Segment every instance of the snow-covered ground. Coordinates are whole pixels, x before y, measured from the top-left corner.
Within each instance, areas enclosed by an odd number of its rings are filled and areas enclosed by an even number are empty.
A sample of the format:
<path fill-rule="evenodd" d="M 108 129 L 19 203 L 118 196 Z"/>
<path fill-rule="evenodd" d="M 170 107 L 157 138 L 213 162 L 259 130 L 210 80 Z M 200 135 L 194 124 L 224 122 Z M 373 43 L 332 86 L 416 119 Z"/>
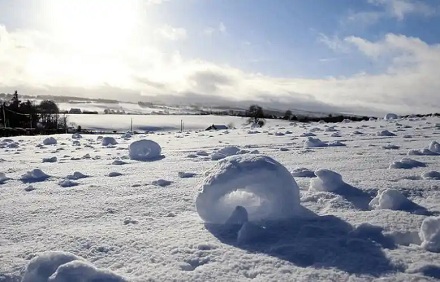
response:
<path fill-rule="evenodd" d="M 440 118 L 329 124 L 301 124 L 272 120 L 263 128 L 247 128 L 235 119 L 236 129 L 225 131 L 160 132 L 135 135 L 55 135 L 49 140 L 45 136 L 0 138 L 0 281 L 273 281 L 433 281 L 440 278 L 440 147 Z M 78 123 L 86 128 L 85 120 Z M 386 130 L 394 134 L 381 134 Z"/>

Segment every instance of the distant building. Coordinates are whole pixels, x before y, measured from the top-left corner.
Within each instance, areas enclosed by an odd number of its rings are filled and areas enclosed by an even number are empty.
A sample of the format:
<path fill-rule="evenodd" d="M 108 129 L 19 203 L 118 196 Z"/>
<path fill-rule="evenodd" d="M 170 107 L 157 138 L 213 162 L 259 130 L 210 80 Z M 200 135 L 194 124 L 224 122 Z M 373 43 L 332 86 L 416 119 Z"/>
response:
<path fill-rule="evenodd" d="M 72 108 L 69 110 L 69 114 L 82 114 L 82 113 L 81 109 L 77 108 Z"/>
<path fill-rule="evenodd" d="M 213 124 L 206 129 L 207 130 L 227 130 L 228 128 L 228 126 L 224 125 L 215 125 Z"/>

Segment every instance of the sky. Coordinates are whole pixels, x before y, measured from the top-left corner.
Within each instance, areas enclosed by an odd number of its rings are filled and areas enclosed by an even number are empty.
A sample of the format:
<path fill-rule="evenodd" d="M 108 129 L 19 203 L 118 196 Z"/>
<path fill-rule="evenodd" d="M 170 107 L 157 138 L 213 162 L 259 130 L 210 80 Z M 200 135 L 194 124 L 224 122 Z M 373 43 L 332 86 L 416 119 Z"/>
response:
<path fill-rule="evenodd" d="M 45 94 L 85 96 L 137 101 L 161 99 L 178 103 L 246 104 L 256 102 L 268 107 L 379 115 L 388 112 L 403 113 L 427 113 L 440 111 L 440 77 L 437 70 L 440 65 L 440 0 L 201 0 L 0 0 L 0 92 L 10 93 L 15 89 L 24 94 L 35 95 Z"/>

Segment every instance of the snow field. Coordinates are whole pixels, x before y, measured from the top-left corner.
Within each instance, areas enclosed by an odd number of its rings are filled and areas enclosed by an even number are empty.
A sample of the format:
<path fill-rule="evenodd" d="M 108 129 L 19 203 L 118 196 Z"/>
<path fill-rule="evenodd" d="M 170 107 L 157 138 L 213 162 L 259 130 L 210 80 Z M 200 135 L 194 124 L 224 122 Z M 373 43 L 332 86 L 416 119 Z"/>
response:
<path fill-rule="evenodd" d="M 390 164 L 405 157 L 408 151 L 425 148 L 439 137 L 436 118 L 391 121 L 375 121 L 333 124 L 341 137 L 332 137 L 325 124 L 299 124 L 270 120 L 265 128 L 252 129 L 235 124 L 238 129 L 222 132 L 164 132 L 128 135 L 111 135 L 118 143 L 106 147 L 94 136 L 84 135 L 74 143 L 71 135 L 56 135 L 57 144 L 41 146 L 42 137 L 17 137 L 0 139 L 1 148 L 0 151 L 0 191 L 0 281 L 22 281 L 30 262 L 50 251 L 61 251 L 76 256 L 73 261 L 51 266 L 43 281 L 70 281 L 80 271 L 85 282 L 101 277 L 139 281 L 157 280 L 204 281 L 222 280 L 235 281 L 255 279 L 259 281 L 348 281 L 428 281 L 440 278 L 438 244 L 439 184 L 437 176 L 440 168 L 438 155 L 413 155 L 412 159 L 425 165 L 405 169 L 389 168 Z M 139 146 L 140 160 L 130 158 L 131 143 L 148 139 L 160 145 L 159 158 L 149 162 L 144 158 L 151 144 Z M 312 132 L 326 144 L 338 140 L 347 146 L 304 147 L 303 132 Z M 369 205 L 374 198 L 382 196 L 381 208 L 377 209 Z M 376 136 L 381 129 L 395 132 L 396 136 Z M 45 157 L 57 157 L 57 163 L 41 162 Z M 61 187 L 67 178 L 78 185 Z M 400 148 L 391 150 L 383 147 L 391 142 Z M 212 155 L 219 152 L 225 157 L 213 161 Z M 125 164 L 112 165 L 117 160 Z"/>

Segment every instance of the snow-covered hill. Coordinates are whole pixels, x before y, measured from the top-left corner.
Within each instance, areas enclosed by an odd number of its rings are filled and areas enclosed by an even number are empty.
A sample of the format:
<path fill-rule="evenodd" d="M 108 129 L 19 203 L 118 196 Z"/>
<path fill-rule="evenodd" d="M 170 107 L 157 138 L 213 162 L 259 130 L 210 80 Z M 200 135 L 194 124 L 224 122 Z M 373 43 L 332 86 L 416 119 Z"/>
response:
<path fill-rule="evenodd" d="M 272 121 L 264 128 L 249 128 L 234 120 L 237 129 L 222 131 L 166 131 L 135 135 L 65 135 L 1 138 L 0 146 L 0 281 L 218 281 L 433 281 L 440 278 L 440 152 L 440 118 L 428 118 L 336 124 L 306 124 Z M 160 126 L 176 122 L 162 120 Z M 86 119 L 79 122 L 85 129 Z M 147 123 L 155 127 L 156 120 Z"/>

